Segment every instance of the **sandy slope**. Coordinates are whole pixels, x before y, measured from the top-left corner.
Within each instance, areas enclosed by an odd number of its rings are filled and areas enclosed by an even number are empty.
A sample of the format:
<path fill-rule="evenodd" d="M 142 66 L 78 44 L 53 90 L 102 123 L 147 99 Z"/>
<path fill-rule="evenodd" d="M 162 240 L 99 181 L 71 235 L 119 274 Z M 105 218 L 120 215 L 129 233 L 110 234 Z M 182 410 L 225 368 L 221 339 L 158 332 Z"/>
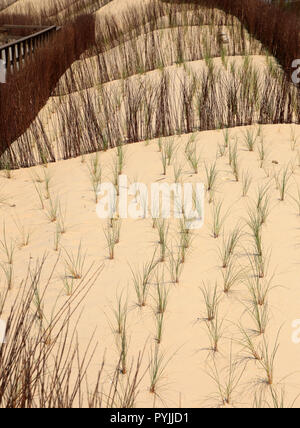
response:
<path fill-rule="evenodd" d="M 108 378 L 118 357 L 115 338 L 110 329 L 108 320 L 113 321 L 111 308 L 116 306 L 116 295 L 121 292 L 128 293 L 129 311 L 130 358 L 137 355 L 147 341 L 146 364 L 150 346 L 154 344 L 155 326 L 153 313 L 155 286 L 151 285 L 149 303 L 144 309 L 138 309 L 129 266 L 139 265 L 150 259 L 158 241 L 157 230 L 152 230 L 151 219 L 123 220 L 120 244 L 117 245 L 115 260 L 109 260 L 103 233 L 104 222 L 97 217 L 87 169 L 88 156 L 83 164 L 80 158 L 49 165 L 48 170 L 52 177 L 51 191 L 54 197 L 58 197 L 67 211 L 67 231 L 62 238 L 61 247 L 75 252 L 80 242 L 87 255 L 86 268 L 91 263 L 104 265 L 103 273 L 84 303 L 85 307 L 79 327 L 79 337 L 83 346 L 97 326 L 96 339 L 99 343 L 98 356 L 92 367 L 97 368 L 102 354 L 106 349 L 108 365 L 106 369 Z M 300 176 L 295 153 L 290 150 L 290 126 L 263 126 L 266 145 L 269 155 L 266 168 L 271 170 L 269 179 L 259 166 L 257 149 L 253 154 L 244 149 L 242 129 L 232 130 L 232 137 L 237 136 L 239 140 L 239 155 L 243 170 L 249 170 L 254 180 L 247 198 L 241 198 L 241 184 L 234 181 L 228 162 L 228 156 L 217 160 L 219 176 L 216 199 L 224 201 L 224 211 L 231 209 L 225 223 L 225 234 L 229 233 L 239 221 L 243 224 L 247 215 L 247 207 L 255 196 L 258 186 L 269 183 L 271 200 L 271 213 L 263 232 L 265 246 L 272 251 L 269 276 L 274 273 L 273 285 L 281 285 L 270 292 L 270 319 L 267 335 L 271 342 L 275 340 L 278 329 L 282 326 L 280 337 L 280 349 L 276 363 L 276 383 L 284 376 L 297 371 L 300 351 L 299 345 L 293 344 L 291 323 L 299 317 L 299 293 L 298 280 L 300 269 L 298 261 L 300 256 L 298 233 L 299 225 L 299 216 L 292 197 L 296 197 L 296 183 L 300 186 Z M 222 278 L 218 253 L 223 238 L 215 239 L 211 237 L 212 207 L 206 201 L 205 226 L 194 233 L 192 244 L 179 285 L 169 284 L 168 266 L 165 262 L 165 281 L 170 293 L 161 348 L 169 355 L 175 354 L 166 369 L 159 392 L 164 404 L 177 406 L 180 394 L 183 406 L 215 405 L 214 400 L 202 401 L 217 390 L 207 373 L 207 366 L 212 364 L 212 354 L 208 351 L 209 341 L 204 323 L 199 321 L 205 312 L 204 302 L 200 291 L 203 281 L 211 286 L 218 281 L 221 298 L 220 315 L 224 320 L 225 331 L 220 346 L 220 353 L 214 357 L 219 370 L 228 364 L 230 344 L 239 337 L 237 325 L 240 321 L 246 329 L 252 329 L 254 325 L 245 312 L 248 296 L 245 285 L 239 281 L 228 296 L 222 294 Z M 47 264 L 49 271 L 58 254 L 53 249 L 54 224 L 49 223 L 44 212 L 38 209 L 38 199 L 31 181 L 32 174 L 43 174 L 43 167 L 17 171 L 10 180 L 1 177 L 1 185 L 14 207 L 3 207 L 1 211 L 1 222 L 5 221 L 8 237 L 17 240 L 18 234 L 12 218 L 18 219 L 33 231 L 29 246 L 16 251 L 15 266 L 14 295 L 18 287 L 18 283 L 24 276 L 24 264 L 30 259 L 33 263 L 47 251 L 48 257 Z M 160 181 L 173 183 L 173 174 L 171 166 L 165 179 L 161 174 L 160 155 L 157 148 L 157 144 L 154 140 L 147 147 L 140 143 L 126 147 L 126 166 L 124 172 L 131 182 L 137 180 L 146 184 Z M 197 133 L 197 146 L 202 153 L 202 162 L 199 175 L 193 175 L 189 166 L 185 162 L 183 178 L 185 182 L 205 181 L 204 163 L 214 162 L 218 145 L 223 139 L 221 131 Z M 255 388 L 249 385 L 262 373 L 254 362 L 250 362 L 238 388 L 235 404 L 251 405 Z M 295 171 L 291 178 L 286 201 L 280 203 L 272 174 L 290 163 L 295 165 Z M 64 273 L 63 255 L 46 296 L 48 314 L 60 294 L 59 301 L 65 299 L 61 277 Z M 248 231 L 247 227 L 238 249 L 237 263 L 246 266 L 245 248 L 250 248 Z M 104 170 L 104 182 L 111 179 L 110 166 L 114 153 L 110 151 L 99 156 Z M 153 405 L 153 396 L 147 392 L 150 379 L 146 376 L 139 405 Z M 294 387 L 300 380 L 297 373 L 285 381 L 290 398 L 295 394 Z M 175 220 L 171 220 L 168 241 L 174 245 L 178 237 Z M 182 150 L 189 136 L 176 138 L 179 147 L 177 161 L 184 162 Z M 241 348 L 233 343 L 234 357 L 238 356 Z M 278 165 L 271 163 L 278 160 Z"/>
<path fill-rule="evenodd" d="M 2 12 L 6 14 L 9 13 L 15 13 L 17 14 L 28 13 L 28 11 L 39 14 L 42 12 L 47 14 L 48 12 L 52 10 L 53 4 L 56 4 L 55 0 L 54 1 L 42 0 L 17 0 L 5 8 Z M 97 14 L 105 15 L 106 13 L 110 13 L 113 9 L 106 7 L 109 5 L 105 5 L 105 9 L 103 14 L 101 7 Z M 66 17 L 64 13 L 65 10 L 63 10 L 59 13 L 59 17 Z M 58 1 L 58 5 L 60 6 L 62 2 Z M 115 6 L 120 6 L 116 4 Z M 72 1 L 74 4 L 73 0 Z"/>
<path fill-rule="evenodd" d="M 222 291 L 222 272 L 219 256 L 223 236 L 227 237 L 238 223 L 244 228 L 236 253 L 236 264 L 245 270 L 250 266 L 246 251 L 251 251 L 251 237 L 246 223 L 248 207 L 256 201 L 258 188 L 265 185 L 269 188 L 271 213 L 263 230 L 263 241 L 266 250 L 270 251 L 270 263 L 267 279 L 273 278 L 269 299 L 269 321 L 266 336 L 267 343 L 272 347 L 280 328 L 280 346 L 275 365 L 275 384 L 279 392 L 285 384 L 288 405 L 299 392 L 300 380 L 299 368 L 300 346 L 292 342 L 292 322 L 300 318 L 299 307 L 300 291 L 298 287 L 300 251 L 298 234 L 300 219 L 295 200 L 300 180 L 299 160 L 297 154 L 298 145 L 292 152 L 290 139 L 291 127 L 287 125 L 262 126 L 262 131 L 268 155 L 263 169 L 259 165 L 258 145 L 253 153 L 246 150 L 244 140 L 245 129 L 230 130 L 230 139 L 233 143 L 237 137 L 241 173 L 249 171 L 253 179 L 247 198 L 242 196 L 242 183 L 235 182 L 228 160 L 228 149 L 224 157 L 217 157 L 218 183 L 215 201 L 223 201 L 223 212 L 228 212 L 224 227 L 224 234 L 217 239 L 212 238 L 212 206 L 206 195 L 204 228 L 193 233 L 193 239 L 179 284 L 170 283 L 169 262 L 160 263 L 160 272 L 164 271 L 164 285 L 169 291 L 162 342 L 159 346 L 168 362 L 155 396 L 149 393 L 149 372 L 146 373 L 138 400 L 138 406 L 210 406 L 220 405 L 217 395 L 217 386 L 209 375 L 215 363 L 222 381 L 226 380 L 231 348 L 234 361 L 239 361 L 244 352 L 239 342 L 241 336 L 238 326 L 240 322 L 257 344 L 263 341 L 252 332 L 255 326 L 246 310 L 251 307 L 245 281 L 238 281 L 227 296 Z M 122 293 L 128 296 L 129 363 L 145 347 L 143 369 L 147 368 L 150 352 L 156 344 L 155 307 L 156 285 L 154 276 L 151 281 L 149 297 L 146 308 L 138 308 L 130 267 L 137 267 L 150 260 L 158 244 L 158 231 L 152 228 L 152 219 L 123 220 L 120 243 L 116 246 L 115 259 L 110 261 L 103 231 L 107 223 L 98 218 L 87 166 L 94 155 L 59 162 L 47 166 L 15 171 L 11 179 L 0 177 L 0 195 L 4 194 L 7 198 L 0 211 L 0 223 L 5 223 L 7 239 L 20 244 L 20 234 L 15 222 L 22 224 L 31 231 L 29 245 L 16 250 L 14 264 L 14 282 L 9 301 L 14 298 L 26 273 L 27 262 L 35 263 L 47 254 L 45 279 L 59 256 L 59 263 L 45 298 L 45 312 L 49 317 L 54 306 L 62 303 L 66 298 L 62 280 L 64 276 L 66 251 L 76 253 L 80 242 L 86 255 L 85 272 L 93 262 L 94 267 L 103 265 L 101 276 L 86 298 L 78 330 L 80 346 L 84 349 L 96 327 L 95 340 L 99 345 L 89 373 L 91 385 L 102 360 L 102 356 L 106 352 L 105 387 L 109 387 L 112 374 L 119 358 L 116 334 L 110 329 L 113 318 L 112 309 L 116 307 L 116 297 Z M 163 176 L 157 141 L 127 145 L 125 170 L 129 183 L 138 181 L 149 185 L 156 182 L 174 182 L 173 166 L 168 168 L 167 177 Z M 195 175 L 186 161 L 184 151 L 189 135 L 173 138 L 178 150 L 175 163 L 183 164 L 183 182 L 206 182 L 205 164 L 210 165 L 216 160 L 218 145 L 224 142 L 221 130 L 196 133 L 197 150 L 202 154 L 199 174 Z M 212 354 L 206 326 L 202 319 L 205 315 L 204 299 L 200 289 L 204 283 L 211 288 L 217 283 L 220 300 L 219 317 L 224 320 L 224 332 L 220 342 L 220 353 Z M 32 181 L 45 173 L 51 176 L 50 192 L 54 201 L 58 197 L 63 213 L 66 208 L 66 233 L 62 235 L 59 252 L 54 250 L 55 223 L 48 222 L 47 213 L 49 200 L 44 199 L 45 209 L 40 209 L 39 200 Z M 270 403 L 269 388 L 263 382 L 264 374 L 259 364 L 250 360 L 233 395 L 233 404 L 237 406 L 252 406 L 255 393 L 263 388 Z M 56 145 L 56 121 L 55 102 L 52 98 L 40 114 L 52 141 Z M 274 177 L 288 166 L 290 175 L 286 201 L 279 201 L 279 194 Z M 116 154 L 113 149 L 99 155 L 103 171 L 103 181 L 112 181 L 112 162 Z M 98 13 L 120 13 L 131 1 L 114 0 Z M 177 221 L 171 218 L 168 239 L 168 246 L 174 249 L 179 238 Z M 258 69 L 264 69 L 264 57 L 254 57 Z M 202 70 L 203 62 L 188 65 L 196 71 Z M 6 263 L 3 250 L 0 254 L 0 263 Z M 4 292 L 4 275 L 1 271 L 2 279 L 0 290 Z M 295 132 L 300 140 L 300 127 L 296 126 Z M 176 66 L 172 66 L 176 73 L 182 72 Z M 35 183 L 44 190 L 44 183 Z M 118 81 L 106 85 L 119 85 Z M 2 315 L 3 320 L 7 315 L 7 310 Z"/>
<path fill-rule="evenodd" d="M 29 7 L 34 8 L 35 10 L 47 8 L 47 5 L 49 5 L 49 2 L 44 0 L 18 0 L 10 6 L 5 9 L 5 13 L 19 13 L 25 10 Z"/>
<path fill-rule="evenodd" d="M 35 10 L 43 10 L 47 11 L 47 8 L 51 7 L 51 3 L 47 0 L 18 0 L 9 6 L 5 9 L 5 13 L 19 13 L 29 8 L 33 8 Z M 121 12 L 125 10 L 130 6 L 134 5 L 145 4 L 145 1 L 139 0 L 112 0 L 110 4 L 105 5 L 97 14 L 102 15 L 100 14 L 113 13 L 117 13 Z"/>

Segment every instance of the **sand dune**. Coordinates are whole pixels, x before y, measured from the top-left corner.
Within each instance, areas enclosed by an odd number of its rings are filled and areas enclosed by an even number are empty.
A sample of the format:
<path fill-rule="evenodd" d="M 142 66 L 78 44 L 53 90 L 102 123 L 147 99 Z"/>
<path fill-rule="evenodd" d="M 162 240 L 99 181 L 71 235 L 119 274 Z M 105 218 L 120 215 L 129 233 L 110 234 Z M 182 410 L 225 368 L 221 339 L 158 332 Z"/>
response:
<path fill-rule="evenodd" d="M 216 74 L 215 94 L 221 101 L 224 86 L 231 82 L 234 71 L 240 76 L 251 63 L 259 84 L 259 96 L 263 93 L 271 67 L 275 76 L 279 68 L 273 58 L 270 66 L 258 41 L 248 40 L 254 51 L 246 55 L 229 55 L 208 60 L 186 61 L 177 65 L 173 57 L 162 70 L 155 69 L 115 79 L 113 67 L 108 71 L 109 81 L 99 84 L 101 70 L 94 55 L 73 64 L 60 81 L 56 92 L 37 116 L 36 123 L 41 123 L 56 157 L 57 162 L 11 171 L 8 167 L 2 171 L 0 179 L 0 222 L 3 227 L 0 242 L 1 281 L 0 304 L 9 280 L 10 290 L 1 318 L 7 320 L 11 303 L 22 288 L 28 265 L 34 266 L 46 256 L 41 285 L 54 272 L 43 299 L 43 322 L 48 323 L 53 312 L 62 306 L 82 282 L 68 267 L 72 258 L 82 279 L 99 267 L 101 274 L 83 301 L 78 325 L 72 320 L 72 326 L 77 328 L 79 347 L 82 353 L 94 334 L 92 345 L 98 344 L 88 371 L 89 387 L 95 386 L 104 354 L 106 362 L 100 388 L 108 393 L 116 366 L 126 363 L 127 373 L 121 375 L 121 387 L 125 386 L 131 364 L 137 361 L 139 352 L 143 352 L 141 372 L 145 372 L 138 389 L 135 407 L 232 407 L 275 406 L 284 390 L 284 406 L 288 408 L 299 392 L 300 377 L 299 370 L 300 346 L 297 342 L 300 290 L 298 284 L 300 273 L 300 249 L 298 236 L 300 220 L 300 126 L 295 124 L 277 124 L 259 125 L 256 121 L 263 106 L 252 112 L 254 125 L 189 133 L 177 132 L 167 137 L 153 138 L 65 160 L 61 152 L 63 108 L 74 104 L 82 115 L 87 105 L 84 100 L 87 95 L 98 116 L 102 118 L 101 90 L 111 94 L 110 102 L 120 114 L 111 120 L 125 139 L 129 120 L 126 115 L 125 84 L 147 88 L 159 81 L 164 72 L 170 81 L 170 118 L 177 118 L 179 101 L 183 96 L 181 82 L 198 82 L 212 67 Z M 205 183 L 204 227 L 186 232 L 185 216 L 152 222 L 149 195 L 148 208 L 132 184 L 143 183 L 149 191 L 153 183 Z M 98 217 L 95 189 L 99 183 L 115 183 L 120 173 L 127 176 L 126 191 L 132 191 L 128 198 L 133 213 L 139 209 L 137 218 L 120 219 L 116 213 L 110 221 Z M 137 291 L 133 282 L 152 259 L 156 263 L 145 286 L 144 301 Z M 114 0 L 98 12 L 99 20 L 108 13 L 119 15 L 131 5 L 131 1 Z M 122 335 L 117 332 L 116 312 L 119 302 L 127 317 L 122 326 L 126 332 L 126 355 L 122 354 Z M 155 361 L 155 351 L 161 359 L 159 382 L 151 389 L 151 374 Z M 206 300 L 212 301 L 215 292 L 217 297 L 213 320 L 208 320 Z M 79 74 L 83 64 L 92 71 L 91 85 Z M 109 62 L 121 55 L 119 46 L 105 52 Z M 71 70 L 75 79 L 74 90 L 69 93 L 65 84 Z M 169 45 L 173 29 L 161 30 L 165 38 L 164 50 Z M 119 240 L 113 244 L 113 258 L 107 237 L 119 232 Z M 226 245 L 235 235 L 236 241 L 224 263 Z M 225 392 L 230 372 L 234 380 L 230 398 Z M 11 12 L 28 1 L 20 0 L 8 8 Z M 170 162 L 164 174 L 164 158 L 170 151 Z M 8 248 L 14 248 L 12 265 L 8 263 Z M 174 279 L 176 262 L 178 270 L 178 283 Z M 161 311 L 161 299 L 166 301 L 166 307 Z M 272 351 L 275 364 L 270 368 Z M 159 229 L 166 239 L 164 247 Z M 143 35 L 137 43 L 143 44 Z"/>
<path fill-rule="evenodd" d="M 62 210 L 66 210 L 66 232 L 62 237 L 59 248 L 75 254 L 80 243 L 87 256 L 85 269 L 92 263 L 103 266 L 103 273 L 83 303 L 85 308 L 78 329 L 81 345 L 86 344 L 95 327 L 99 346 L 93 367 L 98 368 L 102 353 L 107 351 L 107 377 L 118 358 L 115 338 L 108 321 L 113 322 L 112 308 L 116 306 L 116 297 L 123 292 L 128 298 L 128 334 L 130 338 L 129 360 L 147 343 L 147 349 L 154 345 L 156 336 L 155 319 L 155 276 L 151 284 L 146 308 L 138 308 L 130 267 L 139 266 L 152 257 L 153 252 L 158 246 L 158 233 L 152 226 L 151 219 L 122 220 L 120 244 L 116 245 L 115 260 L 108 260 L 108 251 L 103 231 L 107 223 L 97 217 L 87 166 L 94 155 L 89 155 L 83 161 L 79 159 L 64 161 L 49 166 L 14 172 L 11 180 L 1 179 L 8 201 L 13 207 L 2 206 L 0 222 L 5 222 L 8 238 L 18 241 L 20 237 L 13 220 L 18 220 L 31 232 L 29 246 L 15 252 L 13 297 L 24 275 L 24 264 L 30 259 L 33 264 L 43 253 L 48 253 L 47 266 L 49 270 L 59 254 L 53 249 L 56 224 L 49 222 L 46 215 L 49 201 L 45 201 L 45 210 L 39 209 L 39 202 L 31 177 L 48 175 L 52 177 L 50 189 L 52 199 L 59 198 Z M 215 405 L 213 398 L 205 401 L 217 388 L 206 373 L 215 360 L 219 371 L 228 364 L 228 353 L 232 344 L 235 357 L 242 354 L 242 347 L 235 343 L 240 339 L 239 322 L 246 329 L 255 330 L 255 324 L 246 312 L 249 296 L 245 280 L 238 280 L 227 295 L 222 292 L 223 284 L 221 262 L 218 252 L 222 245 L 222 238 L 212 238 L 213 205 L 205 202 L 205 226 L 192 234 L 192 240 L 179 284 L 171 284 L 167 262 L 160 264 L 160 275 L 164 275 L 163 285 L 169 292 L 161 347 L 172 359 L 166 368 L 157 400 L 169 406 L 178 405 L 179 393 L 184 406 Z M 253 179 L 247 198 L 242 196 L 242 184 L 235 182 L 228 160 L 228 153 L 217 160 L 218 183 L 214 201 L 223 201 L 223 213 L 228 212 L 224 225 L 224 236 L 228 237 L 239 223 L 244 233 L 237 246 L 235 266 L 245 269 L 249 264 L 246 254 L 251 248 L 251 233 L 246 224 L 248 207 L 256 201 L 258 188 L 268 186 L 270 215 L 262 232 L 265 249 L 271 252 L 267 276 L 277 288 L 270 289 L 267 340 L 273 342 L 281 326 L 280 347 L 276 361 L 275 383 L 290 373 L 294 375 L 286 381 L 289 398 L 293 397 L 293 385 L 297 384 L 299 377 L 296 373 L 299 359 L 299 347 L 292 342 L 292 323 L 298 316 L 299 291 L 297 286 L 299 249 L 297 235 L 299 215 L 295 201 L 299 179 L 297 153 L 290 148 L 290 125 L 262 127 L 266 150 L 269 154 L 263 169 L 259 167 L 258 148 L 252 153 L 246 150 L 243 140 L 246 129 L 230 129 L 230 139 L 238 137 L 238 154 L 242 173 L 248 170 Z M 130 182 L 137 180 L 147 184 L 158 182 L 174 182 L 173 167 L 168 168 L 167 177 L 163 176 L 157 142 L 152 140 L 148 145 L 134 144 L 125 148 L 126 160 L 124 171 Z M 190 136 L 177 137 L 174 141 L 178 148 L 175 161 L 183 164 L 183 182 L 206 182 L 204 165 L 210 165 L 215 162 L 218 144 L 223 144 L 223 135 L 219 130 L 195 134 L 197 150 L 202 153 L 199 174 L 193 174 L 182 153 Z M 209 351 L 210 343 L 205 323 L 201 318 L 205 316 L 205 307 L 201 290 L 204 283 L 212 288 L 217 282 L 220 299 L 219 317 L 224 320 L 224 333 L 220 341 L 220 353 L 215 356 Z M 246 384 L 264 375 L 258 364 L 250 361 L 236 392 L 235 404 L 251 406 L 253 397 L 249 392 L 254 387 Z M 58 297 L 58 303 L 66 299 L 62 278 L 64 274 L 63 254 L 45 300 L 46 311 L 49 315 Z M 288 165 L 295 168 L 290 178 L 286 201 L 280 202 L 274 176 Z M 115 151 L 100 154 L 100 162 L 103 168 L 103 181 L 112 180 L 111 164 Z M 171 218 L 167 244 L 175 250 L 178 237 L 178 221 Z M 146 391 L 150 381 L 146 377 L 138 406 L 153 406 L 153 396 Z M 261 338 L 253 335 L 254 344 L 261 343 Z"/>

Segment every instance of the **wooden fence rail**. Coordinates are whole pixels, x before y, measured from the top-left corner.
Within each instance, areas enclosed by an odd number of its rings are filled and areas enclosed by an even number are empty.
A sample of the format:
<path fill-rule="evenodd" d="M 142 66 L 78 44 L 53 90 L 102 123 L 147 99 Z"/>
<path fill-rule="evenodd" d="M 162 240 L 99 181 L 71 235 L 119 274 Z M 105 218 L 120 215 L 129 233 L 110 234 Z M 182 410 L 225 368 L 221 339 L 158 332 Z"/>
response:
<path fill-rule="evenodd" d="M 15 29 L 40 30 L 30 35 L 17 40 L 11 43 L 0 46 L 0 58 L 4 61 L 6 69 L 10 66 L 11 70 L 20 68 L 21 63 L 25 61 L 27 57 L 32 55 L 36 49 L 48 40 L 52 34 L 61 28 L 54 25 L 54 26 L 47 27 L 35 26 L 26 26 L 10 25 L 1 26 L 2 29 L 10 30 Z"/>

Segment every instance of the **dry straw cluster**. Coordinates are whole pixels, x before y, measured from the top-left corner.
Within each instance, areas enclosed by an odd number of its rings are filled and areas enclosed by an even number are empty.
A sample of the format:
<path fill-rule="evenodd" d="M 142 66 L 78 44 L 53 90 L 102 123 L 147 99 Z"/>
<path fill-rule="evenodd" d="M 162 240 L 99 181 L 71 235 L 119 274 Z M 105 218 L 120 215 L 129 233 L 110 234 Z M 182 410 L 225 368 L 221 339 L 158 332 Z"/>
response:
<path fill-rule="evenodd" d="M 291 82 L 290 77 L 269 58 L 264 76 L 259 76 L 257 70 L 252 65 L 249 55 L 260 53 L 267 49 L 276 56 L 287 71 L 287 63 L 298 54 L 298 44 L 291 40 L 295 34 L 278 31 L 279 19 L 277 8 L 266 6 L 261 10 L 260 0 L 253 0 L 249 8 L 234 1 L 221 2 L 226 14 L 221 14 L 219 10 L 203 2 L 195 4 L 172 4 L 155 1 L 138 8 L 131 7 L 116 20 L 113 16 L 102 18 L 96 24 L 94 15 L 80 15 L 64 25 L 62 29 L 47 46 L 40 49 L 21 71 L 9 77 L 7 85 L 1 85 L 0 110 L 1 167 L 18 168 L 106 149 L 127 142 L 133 142 L 176 134 L 257 123 L 298 123 L 300 114 L 299 92 Z M 55 102 L 59 123 L 54 123 L 54 128 L 58 129 L 54 146 L 38 113 L 51 95 L 56 95 Z M 175 64 L 183 66 L 184 70 L 175 90 L 178 96 L 173 97 L 175 84 L 169 76 L 168 67 Z M 206 68 L 193 74 L 186 62 L 205 59 Z M 228 27 L 230 43 L 226 45 L 220 43 L 216 28 Z M 242 66 L 236 66 L 228 57 L 242 54 L 245 58 Z M 216 56 L 221 57 L 225 73 L 220 73 L 213 60 Z M 121 79 L 122 85 L 120 89 L 104 84 L 116 79 Z M 156 69 L 162 70 L 159 77 L 153 81 L 147 72 Z M 288 15 L 284 24 L 293 29 L 294 16 Z M 132 80 L 127 77 L 138 74 L 144 77 L 139 80 Z M 80 97 L 76 96 L 61 97 L 80 90 Z M 70 68 L 71 64 L 84 53 L 84 57 Z M 36 20 L 36 15 L 27 14 L 27 19 Z M 276 34 L 268 41 L 266 34 Z M 82 91 L 86 88 L 98 88 L 92 91 Z M 282 44 L 290 48 L 283 51 Z M 265 7 L 269 18 L 265 18 Z M 285 40 L 283 34 L 290 39 Z"/>
<path fill-rule="evenodd" d="M 293 60 L 300 57 L 300 46 L 299 21 L 299 17 L 293 13 L 274 6 L 273 4 L 259 0 L 250 0 L 243 2 L 236 0 L 217 0 L 212 3 L 210 0 L 189 0 L 189 3 L 221 9 L 227 14 L 237 17 L 240 21 L 247 29 L 252 36 L 261 41 L 264 46 L 268 49 L 271 54 L 275 56 L 286 71 L 290 71 Z M 180 3 L 180 0 L 171 0 L 172 3 Z"/>

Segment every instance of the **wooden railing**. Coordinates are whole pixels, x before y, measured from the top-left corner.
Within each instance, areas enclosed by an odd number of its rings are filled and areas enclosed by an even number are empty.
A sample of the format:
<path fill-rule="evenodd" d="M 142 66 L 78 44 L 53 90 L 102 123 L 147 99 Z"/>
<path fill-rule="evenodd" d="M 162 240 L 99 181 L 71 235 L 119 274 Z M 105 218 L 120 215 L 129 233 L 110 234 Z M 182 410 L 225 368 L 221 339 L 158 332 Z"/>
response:
<path fill-rule="evenodd" d="M 0 57 L 4 62 L 6 68 L 10 67 L 12 71 L 15 68 L 20 69 L 21 63 L 25 61 L 27 57 L 33 55 L 34 51 L 48 40 L 53 33 L 60 29 L 60 27 L 54 26 L 47 27 L 43 26 L 36 26 L 2 25 L 1 28 L 8 31 L 20 29 L 35 31 L 40 30 L 28 36 L 19 39 L 11 43 L 0 46 Z"/>

